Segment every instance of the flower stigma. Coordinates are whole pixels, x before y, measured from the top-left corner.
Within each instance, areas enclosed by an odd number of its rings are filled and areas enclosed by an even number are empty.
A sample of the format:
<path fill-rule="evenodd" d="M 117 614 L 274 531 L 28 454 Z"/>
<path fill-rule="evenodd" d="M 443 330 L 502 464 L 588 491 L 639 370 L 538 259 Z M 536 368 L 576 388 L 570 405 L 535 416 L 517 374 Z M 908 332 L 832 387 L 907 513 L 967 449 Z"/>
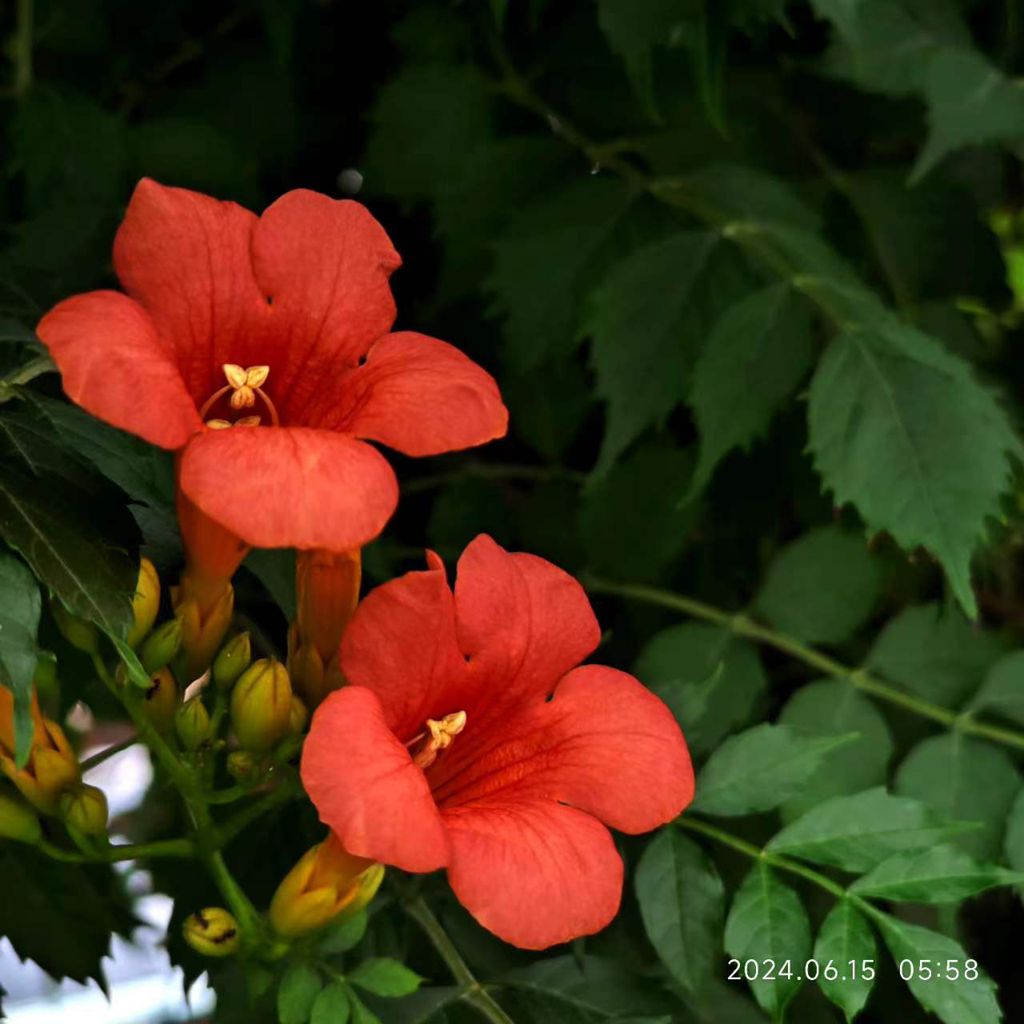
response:
<path fill-rule="evenodd" d="M 441 720 L 426 719 L 427 730 L 414 737 L 408 744 L 414 764 L 424 770 L 432 765 L 437 759 L 440 753 L 451 746 L 455 737 L 465 729 L 467 718 L 465 710 L 447 714 Z"/>
<path fill-rule="evenodd" d="M 200 417 L 204 418 L 216 403 L 230 392 L 229 405 L 236 412 L 253 408 L 258 399 L 264 403 L 273 425 L 278 427 L 279 419 L 276 408 L 270 398 L 262 388 L 269 376 L 270 367 L 266 365 L 243 367 L 237 364 L 225 363 L 222 367 L 227 384 L 216 391 L 204 404 L 200 410 Z M 204 421 L 207 427 L 218 430 L 238 426 L 245 427 L 260 426 L 262 417 L 258 415 L 246 415 L 233 422 L 224 418 L 213 418 Z"/>

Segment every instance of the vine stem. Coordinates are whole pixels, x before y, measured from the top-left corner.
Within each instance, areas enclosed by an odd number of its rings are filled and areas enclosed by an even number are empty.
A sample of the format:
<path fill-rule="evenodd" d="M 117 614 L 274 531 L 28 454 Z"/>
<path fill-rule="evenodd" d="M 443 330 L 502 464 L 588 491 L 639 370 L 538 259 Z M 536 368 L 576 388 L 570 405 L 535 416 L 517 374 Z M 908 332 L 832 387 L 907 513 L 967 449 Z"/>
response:
<path fill-rule="evenodd" d="M 113 845 L 88 854 L 64 849 L 46 841 L 36 844 L 37 848 L 47 856 L 53 859 L 70 863 L 110 863 L 147 858 L 193 858 L 196 852 L 191 841 L 185 837 L 139 844 Z"/>
<path fill-rule="evenodd" d="M 126 750 L 140 742 L 138 735 L 132 735 L 99 751 L 90 757 L 80 761 L 80 767 L 83 774 L 103 763 L 107 760 Z"/>
<path fill-rule="evenodd" d="M 456 981 L 463 989 L 462 998 L 473 1006 L 493 1024 L 515 1024 L 512 1019 L 493 998 L 487 990 L 477 979 L 431 909 L 421 897 L 416 897 L 404 904 L 406 912 L 418 923 L 450 970 Z"/>
<path fill-rule="evenodd" d="M 960 713 L 908 694 L 880 680 L 863 668 L 851 667 L 791 637 L 758 623 L 743 613 L 733 614 L 691 597 L 640 584 L 622 584 L 591 578 L 586 584 L 592 592 L 636 600 L 670 609 L 725 628 L 737 635 L 774 648 L 830 676 L 847 682 L 867 694 L 948 728 L 1024 751 L 1024 733 L 976 720 L 968 713 Z"/>

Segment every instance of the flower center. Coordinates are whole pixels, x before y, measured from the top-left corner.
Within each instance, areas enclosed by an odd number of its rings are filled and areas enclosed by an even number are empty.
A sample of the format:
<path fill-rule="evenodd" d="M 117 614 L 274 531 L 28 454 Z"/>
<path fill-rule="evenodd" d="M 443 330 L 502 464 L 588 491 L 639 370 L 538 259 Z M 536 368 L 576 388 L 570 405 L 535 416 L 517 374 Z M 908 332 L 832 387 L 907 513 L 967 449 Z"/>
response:
<path fill-rule="evenodd" d="M 414 764 L 424 770 L 432 765 L 437 759 L 440 753 L 451 746 L 455 737 L 465 729 L 467 718 L 465 710 L 447 714 L 441 720 L 426 719 L 426 730 L 415 737 L 406 744 L 409 748 Z"/>
<path fill-rule="evenodd" d="M 240 365 L 227 363 L 222 366 L 227 383 L 208 398 L 199 411 L 200 418 L 204 418 L 218 401 L 230 394 L 228 402 L 231 410 L 238 412 L 256 407 L 257 399 L 261 400 L 269 414 L 272 426 L 279 426 L 278 413 L 272 401 L 262 388 L 269 376 L 270 366 L 262 365 L 244 368 Z M 223 429 L 235 426 L 246 427 L 259 426 L 263 417 L 259 415 L 246 415 L 232 421 L 222 418 L 205 419 L 205 425 L 213 429 Z"/>

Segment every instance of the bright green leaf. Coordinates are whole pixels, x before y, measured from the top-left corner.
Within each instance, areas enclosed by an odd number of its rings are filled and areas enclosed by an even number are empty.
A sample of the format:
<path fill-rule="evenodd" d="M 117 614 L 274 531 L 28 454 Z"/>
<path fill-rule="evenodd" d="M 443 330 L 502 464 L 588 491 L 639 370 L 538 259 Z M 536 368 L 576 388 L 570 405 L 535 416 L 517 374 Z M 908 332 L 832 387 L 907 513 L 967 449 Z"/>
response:
<path fill-rule="evenodd" d="M 854 503 L 871 530 L 887 530 L 905 550 L 924 545 L 943 565 L 958 600 L 972 618 L 977 612 L 970 581 L 970 557 L 985 533 L 986 520 L 999 511 L 999 502 L 1010 481 L 1012 457 L 1020 455 L 1021 447 L 992 393 L 976 381 L 968 365 L 913 328 L 890 319 L 871 327 L 846 331 L 832 342 L 812 380 L 809 403 L 810 447 L 819 473 L 840 504 Z"/>
<path fill-rule="evenodd" d="M 361 912 L 339 923 L 328 927 L 322 934 L 318 942 L 318 949 L 323 953 L 328 955 L 346 952 L 359 944 L 362 940 L 365 934 L 368 922 L 368 917 L 365 911 Z"/>
<path fill-rule="evenodd" d="M 15 759 L 18 766 L 23 767 L 29 755 L 34 729 L 30 708 L 33 681 L 37 659 L 36 637 L 41 613 L 41 601 L 38 586 L 33 576 L 21 562 L 11 556 L 0 553 L 0 684 L 10 689 L 14 698 Z"/>
<path fill-rule="evenodd" d="M 707 814 L 727 816 L 741 815 L 770 810 L 794 796 L 819 768 L 828 753 L 855 739 L 856 734 L 818 738 L 800 736 L 787 726 L 763 724 L 730 737 L 713 753 L 699 774 L 693 809 Z"/>
<path fill-rule="evenodd" d="M 802 686 L 793 694 L 780 713 L 779 722 L 790 727 L 801 736 L 840 736 L 851 731 L 858 732 L 858 739 L 827 754 L 821 768 L 783 808 L 784 818 L 790 819 L 827 799 L 862 791 L 885 781 L 894 745 L 885 717 L 873 703 L 848 682 L 830 679 Z"/>
<path fill-rule="evenodd" d="M 773 852 L 841 868 L 853 872 L 867 871 L 897 852 L 925 849 L 962 831 L 963 826 L 941 822 L 924 801 L 888 794 L 882 786 L 853 795 L 837 797 L 817 806 L 775 835 L 766 846 Z"/>
<path fill-rule="evenodd" d="M 637 867 L 635 882 L 637 898 L 647 934 L 664 965 L 680 984 L 691 993 L 699 993 L 713 975 L 722 938 L 724 896 L 722 883 L 714 864 L 698 846 L 676 829 L 669 827 L 659 832 L 646 849 Z"/>
<path fill-rule="evenodd" d="M 946 821 L 981 822 L 980 828 L 963 834 L 955 840 L 956 845 L 979 858 L 994 859 L 1001 848 L 1006 817 L 1021 784 L 1020 775 L 1012 760 L 1001 750 L 989 744 L 968 738 L 955 731 L 925 740 L 912 749 L 896 772 L 895 788 L 899 793 L 924 801 Z"/>
<path fill-rule="evenodd" d="M 684 320 L 693 290 L 719 238 L 710 232 L 682 232 L 638 249 L 614 266 L 595 294 L 588 315 L 588 331 L 593 337 L 592 357 L 596 375 L 596 394 L 608 403 L 606 430 L 595 472 L 599 475 L 607 471 L 622 451 L 648 427 L 660 421 L 684 399 L 686 366 L 698 340 Z"/>
<path fill-rule="evenodd" d="M 348 973 L 348 980 L 353 984 L 378 996 L 394 998 L 411 994 L 418 989 L 423 979 L 400 962 L 390 958 L 379 957 L 366 960 Z"/>
<path fill-rule="evenodd" d="M 278 1016 L 280 1024 L 306 1024 L 310 1017 L 315 1002 L 322 988 L 322 981 L 317 971 L 311 965 L 299 962 L 289 967 L 282 978 L 277 997 Z"/>
<path fill-rule="evenodd" d="M 963 971 L 969 956 L 955 940 L 925 928 L 904 922 L 888 915 L 880 915 L 875 919 L 896 964 L 909 960 L 914 969 L 907 984 L 919 1003 L 946 1024 L 998 1024 L 1003 1019 L 996 997 L 995 987 L 990 978 L 980 969 L 976 980 L 966 980 Z M 919 966 L 923 960 L 931 970 L 927 978 Z M 957 976 L 953 976 L 951 965 L 956 968 Z"/>
<path fill-rule="evenodd" d="M 811 531 L 783 549 L 769 566 L 765 579 L 754 605 L 773 626 L 802 640 L 814 643 L 838 643 L 850 638 L 870 615 L 878 599 L 881 585 L 881 572 L 877 561 L 868 549 L 865 539 L 834 526 L 826 526 Z"/>
<path fill-rule="evenodd" d="M 881 863 L 854 883 L 852 890 L 864 896 L 924 903 L 955 903 L 996 886 L 1016 884 L 1024 880 L 1024 876 L 995 865 L 980 863 L 957 847 L 939 845 L 922 850 L 899 853 Z"/>
<path fill-rule="evenodd" d="M 724 946 L 728 955 L 741 961 L 771 959 L 778 965 L 788 960 L 795 964 L 804 964 L 811 951 L 810 924 L 805 910 L 798 896 L 779 880 L 772 868 L 760 861 L 749 873 L 735 896 L 726 922 Z M 760 1005 L 777 1020 L 781 1019 L 784 1009 L 801 984 L 796 973 L 790 978 L 778 976 L 772 981 L 761 979 L 750 982 L 755 997 Z"/>
<path fill-rule="evenodd" d="M 694 365 L 688 400 L 693 409 L 700 435 L 700 455 L 690 494 L 700 491 L 709 480 L 717 463 L 733 448 L 749 448 L 751 443 L 765 432 L 773 415 L 793 392 L 811 364 L 812 350 L 808 305 L 786 284 L 778 284 L 755 293 L 732 306 L 711 330 Z"/>
<path fill-rule="evenodd" d="M 767 686 L 767 679 L 756 648 L 726 628 L 696 623 L 683 623 L 661 631 L 647 643 L 634 667 L 634 673 L 667 703 L 683 727 L 689 745 L 697 754 L 705 754 L 715 749 L 728 734 L 751 720 L 757 704 Z"/>
<path fill-rule="evenodd" d="M 863 966 L 867 961 L 873 973 L 877 956 L 876 940 L 867 922 L 849 899 L 839 900 L 823 922 L 814 946 L 813 957 L 823 969 L 833 962 L 838 972 L 838 977 L 830 980 L 820 969 L 816 983 L 829 1000 L 841 1008 L 848 1022 L 853 1020 L 863 1008 L 871 992 L 874 975 L 866 979 Z"/>
<path fill-rule="evenodd" d="M 335 981 L 323 988 L 316 997 L 312 1007 L 310 1019 L 310 1024 L 346 1024 L 353 1008 L 347 987 L 342 981 Z"/>

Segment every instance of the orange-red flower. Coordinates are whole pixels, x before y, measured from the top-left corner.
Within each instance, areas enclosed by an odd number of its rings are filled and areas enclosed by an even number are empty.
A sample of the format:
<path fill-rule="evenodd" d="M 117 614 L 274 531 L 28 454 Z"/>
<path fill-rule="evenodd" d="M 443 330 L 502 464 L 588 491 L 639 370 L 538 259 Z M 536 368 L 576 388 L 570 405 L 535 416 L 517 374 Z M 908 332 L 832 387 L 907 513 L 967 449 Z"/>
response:
<path fill-rule="evenodd" d="M 340 667 L 351 685 L 329 695 L 314 716 L 302 757 L 302 780 L 322 819 L 352 854 L 420 873 L 446 867 L 455 894 L 483 925 L 510 943 L 539 949 L 599 930 L 616 915 L 624 870 L 606 825 L 632 834 L 647 831 L 676 817 L 693 797 L 693 774 L 685 740 L 667 707 L 630 675 L 600 665 L 577 666 L 597 645 L 601 632 L 581 585 L 550 563 L 528 554 L 509 554 L 485 535 L 473 542 L 461 558 L 453 594 L 438 556 L 428 555 L 428 571 L 414 572 L 377 588 L 362 602 L 342 640 Z"/>
<path fill-rule="evenodd" d="M 450 344 L 412 332 L 389 333 L 396 311 L 387 279 L 401 262 L 383 229 L 362 205 L 303 190 L 286 193 L 259 217 L 240 206 L 145 179 L 137 186 L 114 244 L 114 266 L 126 294 L 99 290 L 62 301 L 42 319 L 37 330 L 61 371 L 67 395 L 96 416 L 164 448 L 180 450 L 179 484 L 185 498 L 245 543 L 231 557 L 242 558 L 246 545 L 344 551 L 355 550 L 378 534 L 396 506 L 397 488 L 393 470 L 369 440 L 417 457 L 476 445 L 505 434 L 507 415 L 493 378 Z"/>

